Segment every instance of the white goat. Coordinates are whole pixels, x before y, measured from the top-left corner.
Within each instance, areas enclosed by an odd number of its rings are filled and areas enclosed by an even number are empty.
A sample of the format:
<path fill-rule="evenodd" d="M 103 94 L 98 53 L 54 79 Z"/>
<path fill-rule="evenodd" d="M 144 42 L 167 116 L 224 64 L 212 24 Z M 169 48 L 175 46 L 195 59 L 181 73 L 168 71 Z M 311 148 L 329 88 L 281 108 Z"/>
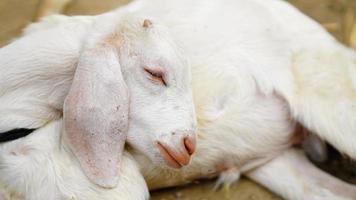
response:
<path fill-rule="evenodd" d="M 342 182 L 328 175 L 311 165 L 299 151 L 290 148 L 295 122 L 299 122 L 316 133 L 352 158 L 356 159 L 356 150 L 353 145 L 356 117 L 354 109 L 356 80 L 352 73 L 356 68 L 356 54 L 339 44 L 317 24 L 280 0 L 237 0 L 211 1 L 203 0 L 193 1 L 141 0 L 119 9 L 113 13 L 130 12 L 157 19 L 168 28 L 177 41 L 181 41 L 181 45 L 191 61 L 193 80 L 193 90 L 198 122 L 198 139 L 196 152 L 190 164 L 178 171 L 159 165 L 165 160 L 170 167 L 178 167 L 187 164 L 188 156 L 183 157 L 173 151 L 164 151 L 159 144 L 163 158 L 151 155 L 159 155 L 152 145 L 152 135 L 142 135 L 144 131 L 153 132 L 161 127 L 164 123 L 134 132 L 129 122 L 128 141 L 133 148 L 131 152 L 140 166 L 149 188 L 157 188 L 183 184 L 198 178 L 204 178 L 221 174 L 222 182 L 236 181 L 241 173 L 245 174 L 285 198 L 290 199 L 356 199 L 356 188 Z M 126 182 L 119 182 L 119 186 L 110 190 L 105 190 L 89 182 L 80 171 L 74 156 L 64 166 L 61 159 L 48 159 L 53 162 L 49 165 L 28 156 L 14 157 L 9 150 L 26 144 L 45 160 L 53 157 L 53 146 L 59 143 L 59 131 L 47 131 L 43 128 L 28 137 L 3 145 L 1 164 L 0 172 L 2 184 L 8 192 L 24 195 L 33 200 L 37 194 L 48 195 L 49 188 L 53 187 L 59 196 L 81 199 L 99 199 L 128 199 L 124 186 L 129 187 L 136 181 L 142 188 L 134 188 L 142 195 L 133 198 L 145 197 L 145 190 L 136 174 Z M 43 74 L 38 76 L 28 75 L 37 72 L 29 63 L 23 63 L 22 67 L 28 67 L 27 74 L 22 74 L 24 70 L 14 65 L 22 73 L 9 76 L 19 81 L 34 78 L 41 79 L 50 70 L 42 70 L 56 62 L 55 72 L 48 79 L 58 84 L 35 85 L 27 83 L 23 85 L 15 84 L 21 93 L 12 94 L 11 99 L 31 90 L 25 87 L 38 88 L 39 96 L 56 96 L 47 94 L 62 92 L 53 100 L 60 106 L 55 110 L 60 113 L 64 97 L 68 93 L 70 83 L 66 88 L 60 85 L 63 81 L 72 79 L 80 45 L 83 41 L 84 35 L 92 24 L 107 23 L 100 17 L 73 17 L 55 16 L 28 28 L 28 43 L 35 43 L 42 39 L 50 43 L 50 49 L 34 60 L 50 53 L 53 57 L 47 65 L 39 66 Z M 74 178 L 62 182 L 40 181 L 39 176 L 32 179 L 23 179 L 27 175 L 15 176 L 14 172 L 39 174 L 34 168 L 25 168 L 23 163 L 40 167 L 43 176 L 61 180 L 68 174 Z M 194 145 L 181 140 L 174 141 L 183 141 L 178 145 L 172 141 L 170 148 L 185 148 L 190 154 L 194 149 Z M 38 126 L 53 119 L 47 110 L 42 110 Z M 5 59 L 13 60 L 21 55 L 14 48 L 11 53 L 1 57 L 0 62 Z M 10 124 L 16 124 L 10 128 L 22 127 L 32 127 L 16 117 Z M 130 111 L 134 123 L 144 127 L 140 122 L 148 119 L 135 117 L 135 112 Z M 47 146 L 41 135 L 58 138 Z M 127 177 L 126 165 L 123 161 L 119 177 Z M 57 154 L 69 157 L 71 150 L 58 152 L 58 145 L 56 149 Z M 29 144 L 31 140 L 41 142 L 39 146 Z M 74 188 L 95 188 L 94 192 Z M 151 105 L 151 114 L 157 112 L 155 105 Z M 144 99 L 131 96 L 130 100 L 136 101 Z M 21 108 L 37 107 L 35 103 Z M 131 160 L 129 154 L 124 154 L 124 159 Z M 59 126 L 60 122 L 53 122 L 50 126 Z M 94 33 L 107 32 L 98 28 Z M 58 53 L 62 53 L 73 59 L 62 57 Z M 17 105 L 20 114 L 26 112 Z M 129 91 L 134 95 L 144 92 Z M 47 169 L 58 169 L 58 174 Z M 47 109 L 51 108 L 47 103 L 42 106 Z M 162 75 L 158 82 L 165 83 Z M 140 107 L 136 105 L 135 110 L 140 113 Z M 38 48 L 28 47 L 27 52 Z M 151 46 L 141 46 L 143 51 Z M 161 120 L 173 121 L 162 116 Z M 68 69 L 65 74 L 59 69 Z M 79 58 L 79 62 L 90 57 Z M 123 72 L 124 77 L 134 77 L 128 75 Z M 19 159 L 20 163 L 15 163 L 14 159 Z M 33 192 L 21 188 L 31 188 Z M 137 173 L 134 168 L 129 172 Z M 165 93 L 157 89 L 156 93 Z M 99 62 L 106 63 L 104 58 Z M 167 49 L 162 47 L 159 52 Z M 30 59 L 30 54 L 24 60 Z M 31 116 L 37 115 L 32 111 Z"/>
<path fill-rule="evenodd" d="M 99 189 L 115 187 L 118 182 L 118 168 L 127 134 L 127 140 L 146 150 L 146 154 L 159 165 L 167 164 L 177 168 L 187 165 L 195 147 L 195 132 L 196 120 L 190 83 L 190 73 L 189 66 L 181 51 L 170 38 L 168 33 L 163 27 L 124 11 L 105 14 L 90 23 L 66 23 L 50 29 L 28 35 L 1 49 L 0 53 L 1 71 L 1 131 L 7 131 L 16 128 L 39 128 L 61 116 L 63 108 L 64 129 L 54 128 L 47 130 L 47 137 L 55 137 L 39 142 L 43 145 L 37 145 L 30 139 L 24 138 L 1 146 L 1 173 L 5 173 L 0 179 L 7 191 L 16 191 L 27 199 L 50 199 L 79 197 L 86 199 L 91 198 L 98 199 L 100 195 L 94 190 L 90 190 L 85 194 L 80 194 L 80 188 L 75 189 L 67 184 L 78 177 L 88 183 L 81 184 L 86 191 L 89 183 L 83 174 L 77 174 L 80 167 L 84 173 Z M 122 198 L 144 198 L 147 190 L 142 184 L 143 177 L 139 177 L 135 184 L 141 186 L 136 193 L 128 189 Z M 57 177 L 72 177 L 63 184 Z M 40 137 L 43 128 L 33 133 L 33 137 Z M 39 176 L 34 171 L 47 171 L 47 169 L 54 169 Z M 112 199 L 113 193 L 99 198 Z M 55 163 L 45 164 L 43 160 L 51 160 Z M 128 115 L 130 115 L 130 127 L 128 131 Z M 33 156 L 34 162 L 25 163 Z M 133 182 L 127 181 L 124 188 Z M 69 33 L 73 28 L 77 34 Z M 14 169 L 18 166 L 25 171 Z M 157 110 L 165 111 L 158 114 Z M 58 42 L 52 43 L 53 39 Z M 11 56 L 17 54 L 16 58 Z"/>

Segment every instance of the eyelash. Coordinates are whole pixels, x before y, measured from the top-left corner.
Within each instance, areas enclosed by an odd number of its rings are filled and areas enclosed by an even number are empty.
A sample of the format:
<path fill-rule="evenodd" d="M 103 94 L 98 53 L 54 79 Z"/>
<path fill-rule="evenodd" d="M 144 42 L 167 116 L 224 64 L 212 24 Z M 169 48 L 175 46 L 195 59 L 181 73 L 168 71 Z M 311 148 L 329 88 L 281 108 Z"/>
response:
<path fill-rule="evenodd" d="M 151 76 L 150 77 L 153 81 L 160 82 L 162 85 L 167 86 L 167 85 L 162 74 L 163 73 L 158 72 L 158 73 L 148 69 L 144 69 L 146 73 L 147 73 Z"/>

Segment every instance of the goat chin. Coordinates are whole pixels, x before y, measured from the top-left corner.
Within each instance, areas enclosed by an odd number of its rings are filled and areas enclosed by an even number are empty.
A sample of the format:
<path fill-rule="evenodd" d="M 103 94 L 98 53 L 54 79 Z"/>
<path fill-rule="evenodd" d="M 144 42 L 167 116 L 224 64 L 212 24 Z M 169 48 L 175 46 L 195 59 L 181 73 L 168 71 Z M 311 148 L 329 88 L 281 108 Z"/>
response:
<path fill-rule="evenodd" d="M 1 156 L 0 180 L 4 195 L 10 194 L 12 198 L 39 199 L 143 199 L 148 198 L 146 182 L 151 189 L 184 184 L 198 178 L 214 177 L 223 172 L 235 173 L 234 178 L 246 173 L 252 178 L 268 187 L 286 199 L 355 199 L 355 188 L 330 178 L 319 170 L 311 167 L 301 154 L 290 149 L 290 139 L 293 133 L 296 120 L 355 159 L 355 111 L 353 107 L 355 82 L 356 78 L 352 74 L 356 67 L 356 54 L 340 45 L 318 25 L 283 2 L 268 0 L 231 0 L 224 1 L 199 1 L 183 0 L 165 4 L 160 0 L 151 1 L 137 1 L 122 9 L 136 10 L 142 14 L 155 17 L 168 24 L 191 58 L 194 98 L 199 126 L 197 149 L 189 165 L 178 171 L 153 165 L 142 153 L 132 150 L 124 154 L 118 187 L 110 190 L 102 189 L 88 181 L 80 169 L 79 165 L 61 139 L 62 121 L 58 120 L 50 123 L 29 136 L 0 146 Z M 75 66 L 75 60 L 81 47 L 79 42 L 93 17 L 74 17 L 54 16 L 28 28 L 26 34 L 62 26 L 59 30 L 62 36 L 75 38 L 62 45 L 61 39 L 52 38 L 56 42 L 63 57 L 54 56 L 56 62 L 53 68 L 47 69 L 48 63 L 53 62 L 53 56 L 41 63 L 34 62 L 32 70 L 24 70 L 29 74 L 17 73 L 19 81 L 23 81 L 27 76 L 33 79 L 32 72 L 50 72 L 58 78 L 49 84 L 31 85 L 30 78 L 24 82 L 16 82 L 10 88 L 19 87 L 38 92 L 37 96 L 47 96 L 54 99 L 50 112 L 42 108 L 40 103 L 32 105 L 30 101 L 25 104 L 3 104 L 4 108 L 9 105 L 30 107 L 32 112 L 47 113 L 41 121 L 30 121 L 38 118 L 3 118 L 8 115 L 0 115 L 0 122 L 10 122 L 1 126 L 7 128 L 11 126 L 42 125 L 60 117 L 61 104 L 70 84 Z M 312 176 L 306 176 L 299 169 L 302 179 L 296 178 L 296 167 L 291 167 L 299 162 L 305 171 L 312 169 Z M 13 71 L 0 71 L 0 83 L 6 84 Z M 0 97 L 8 102 L 14 97 L 34 96 L 33 92 Z M 4 55 L 0 60 L 10 62 L 11 55 Z M 28 63 L 27 57 L 14 64 Z M 321 184 L 322 190 L 317 181 L 330 182 L 330 184 Z M 207 14 L 196 18 L 195 13 Z M 220 16 L 210 14 L 211 9 Z M 60 88 L 57 92 L 51 93 L 54 88 Z M 156 7 L 164 4 L 169 8 Z M 166 10 L 178 12 L 174 15 Z M 276 14 L 283 15 L 283 20 Z M 1 95 L 8 91 L 0 91 Z M 71 31 L 74 27 L 78 31 Z"/>

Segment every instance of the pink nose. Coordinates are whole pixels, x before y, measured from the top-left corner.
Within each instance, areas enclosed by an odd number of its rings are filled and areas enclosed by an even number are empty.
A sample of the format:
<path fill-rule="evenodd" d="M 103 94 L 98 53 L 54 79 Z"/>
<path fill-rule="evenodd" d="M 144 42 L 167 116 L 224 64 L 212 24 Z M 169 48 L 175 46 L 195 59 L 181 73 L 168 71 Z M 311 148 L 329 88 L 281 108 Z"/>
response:
<path fill-rule="evenodd" d="M 157 146 L 160 152 L 160 153 L 165 160 L 168 166 L 178 169 L 189 164 L 190 158 L 193 153 L 194 153 L 196 146 L 196 142 L 194 138 L 188 137 L 184 137 L 181 143 L 181 147 L 178 147 L 177 150 L 174 149 L 170 147 L 159 142 L 157 142 Z"/>

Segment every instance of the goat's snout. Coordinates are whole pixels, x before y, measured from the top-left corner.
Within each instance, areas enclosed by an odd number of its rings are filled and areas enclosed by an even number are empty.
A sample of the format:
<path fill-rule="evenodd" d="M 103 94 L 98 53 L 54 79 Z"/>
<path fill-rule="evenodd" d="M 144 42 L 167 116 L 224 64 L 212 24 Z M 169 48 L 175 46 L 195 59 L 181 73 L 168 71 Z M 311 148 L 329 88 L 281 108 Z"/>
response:
<path fill-rule="evenodd" d="M 194 152 L 196 147 L 196 141 L 195 136 L 181 136 L 183 137 L 176 136 L 180 138 L 174 138 L 172 139 L 176 139 L 180 140 L 175 144 L 177 145 L 171 145 L 166 141 L 158 141 L 156 142 L 158 150 L 168 166 L 178 169 L 189 164 L 191 156 Z M 172 133 L 173 137 L 174 137 L 174 134 Z"/>

